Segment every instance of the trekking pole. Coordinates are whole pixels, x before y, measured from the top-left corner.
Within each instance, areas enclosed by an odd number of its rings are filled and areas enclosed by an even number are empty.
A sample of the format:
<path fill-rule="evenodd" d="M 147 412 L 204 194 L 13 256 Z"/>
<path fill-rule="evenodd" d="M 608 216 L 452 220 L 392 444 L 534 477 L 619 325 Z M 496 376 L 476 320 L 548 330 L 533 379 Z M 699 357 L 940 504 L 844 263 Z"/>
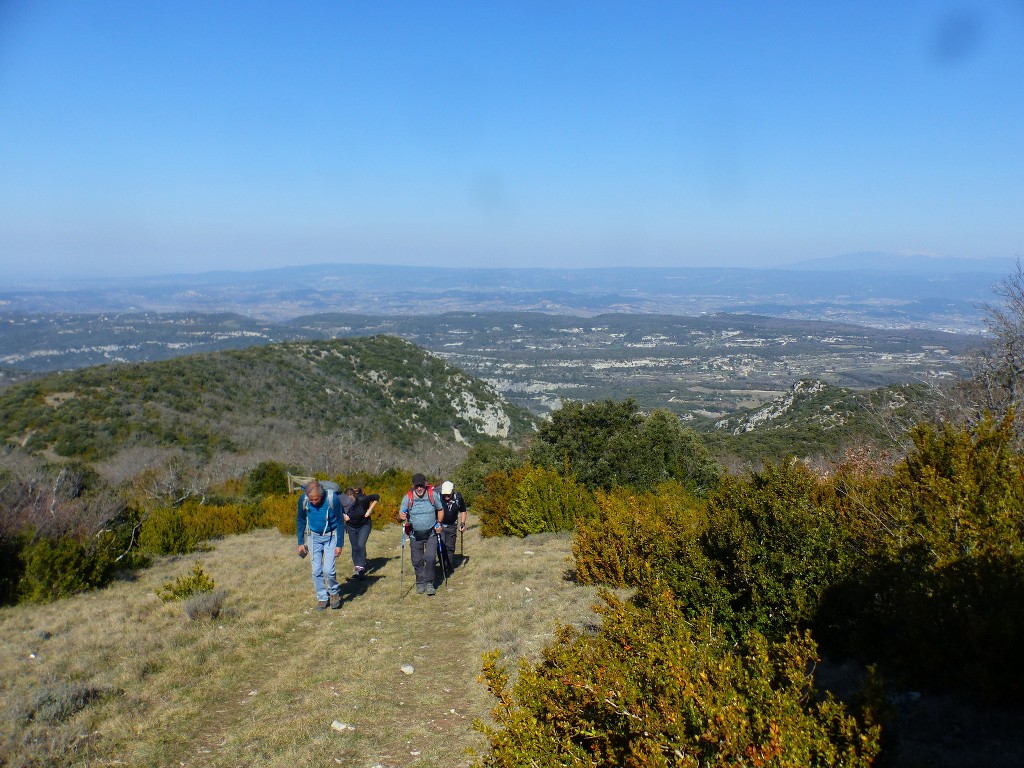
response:
<path fill-rule="evenodd" d="M 401 551 L 401 564 L 400 587 L 400 599 L 404 599 L 404 562 L 405 564 L 404 555 L 407 534 L 406 536 L 406 524 L 402 524 Z"/>
<path fill-rule="evenodd" d="M 446 588 L 448 579 L 447 568 L 445 562 L 446 558 L 445 553 L 445 548 L 439 531 L 436 534 L 438 555 L 443 576 L 443 582 Z"/>
<path fill-rule="evenodd" d="M 454 564 L 452 558 L 452 553 L 448 552 L 447 546 L 444 546 L 443 552 L 443 556 L 445 561 L 445 565 L 450 574 L 454 576 Z"/>

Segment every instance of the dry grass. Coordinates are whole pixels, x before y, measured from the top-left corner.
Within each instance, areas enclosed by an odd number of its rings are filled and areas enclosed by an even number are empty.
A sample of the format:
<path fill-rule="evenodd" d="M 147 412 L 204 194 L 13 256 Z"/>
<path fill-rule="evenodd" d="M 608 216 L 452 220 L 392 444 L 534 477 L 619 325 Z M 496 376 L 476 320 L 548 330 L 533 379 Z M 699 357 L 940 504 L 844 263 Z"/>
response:
<path fill-rule="evenodd" d="M 266 530 L 218 542 L 214 551 L 162 561 L 130 582 L 46 606 L 8 608 L 0 614 L 0 765 L 251 766 L 467 766 L 467 749 L 485 747 L 471 720 L 487 716 L 492 701 L 477 679 L 482 653 L 498 646 L 511 658 L 535 656 L 551 636 L 555 623 L 590 623 L 595 592 L 566 581 L 569 535 L 541 535 L 522 540 L 480 539 L 474 524 L 465 535 L 466 562 L 434 598 L 415 594 L 409 560 L 405 561 L 404 596 L 400 591 L 399 528 L 373 532 L 369 542 L 371 574 L 364 582 L 344 582 L 345 602 L 340 610 L 316 613 L 308 562 L 295 557 L 294 539 Z M 227 594 L 220 617 L 190 621 L 181 602 L 163 603 L 154 590 L 191 569 L 196 560 Z M 348 574 L 349 553 L 346 547 L 338 572 Z M 402 674 L 403 664 L 415 667 L 413 675 Z M 334 720 L 352 727 L 332 730 Z"/>

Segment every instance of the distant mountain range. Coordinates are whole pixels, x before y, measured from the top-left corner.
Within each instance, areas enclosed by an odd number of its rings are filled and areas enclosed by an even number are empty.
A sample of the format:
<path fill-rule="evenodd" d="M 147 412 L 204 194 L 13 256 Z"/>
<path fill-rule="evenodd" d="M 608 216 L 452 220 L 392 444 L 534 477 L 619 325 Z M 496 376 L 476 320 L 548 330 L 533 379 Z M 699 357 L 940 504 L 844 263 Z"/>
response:
<path fill-rule="evenodd" d="M 326 311 L 384 315 L 439 314 L 454 311 L 531 311 L 587 317 L 605 313 L 654 313 L 696 316 L 712 313 L 753 314 L 780 318 L 854 323 L 877 328 L 917 328 L 974 334 L 984 330 L 982 305 L 993 300 L 992 287 L 1015 270 L 1013 260 L 979 260 L 863 253 L 799 263 L 786 268 L 762 269 L 719 268 L 465 269 L 355 264 L 329 264 L 256 271 L 173 274 L 147 278 L 101 279 L 64 284 L 55 279 L 44 284 L 0 289 L 0 312 L 54 313 L 155 312 L 234 312 L 250 318 L 279 321 Z"/>
<path fill-rule="evenodd" d="M 796 262 L 786 268 L 801 271 L 876 271 L 890 273 L 924 275 L 932 276 L 979 273 L 988 275 L 1007 276 L 1016 269 L 1016 258 L 989 258 L 973 259 L 958 257 L 944 257 L 919 254 L 897 254 L 871 251 L 846 254 L 830 257 Z"/>

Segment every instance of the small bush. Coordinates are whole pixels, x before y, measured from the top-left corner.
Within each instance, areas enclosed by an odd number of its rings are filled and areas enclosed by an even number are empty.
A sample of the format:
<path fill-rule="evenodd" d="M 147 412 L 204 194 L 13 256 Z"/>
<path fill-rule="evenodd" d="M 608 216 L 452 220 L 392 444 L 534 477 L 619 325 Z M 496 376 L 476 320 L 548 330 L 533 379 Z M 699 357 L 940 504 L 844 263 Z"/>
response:
<path fill-rule="evenodd" d="M 190 620 L 210 619 L 217 618 L 221 613 L 227 594 L 226 590 L 213 590 L 191 595 L 185 600 L 184 609 Z"/>
<path fill-rule="evenodd" d="M 476 499 L 474 510 L 481 520 L 481 535 L 486 537 L 503 535 L 505 531 L 504 522 L 510 515 L 510 507 L 519 483 L 528 471 L 528 467 L 520 467 L 510 471 L 500 471 L 489 474 L 484 478 L 485 493 Z"/>
<path fill-rule="evenodd" d="M 15 561 L 21 570 L 17 585 L 17 600 L 28 602 L 47 602 L 107 585 L 122 569 L 145 566 L 147 561 L 134 550 L 134 525 L 139 518 L 136 512 L 129 510 L 93 536 L 81 539 L 66 535 L 54 538 L 23 533 L 17 540 L 20 545 Z"/>
<path fill-rule="evenodd" d="M 259 501 L 262 513 L 262 520 L 265 525 L 276 528 L 280 533 L 287 535 L 296 535 L 296 525 L 297 496 L 293 495 L 266 495 Z"/>
<path fill-rule="evenodd" d="M 256 497 L 275 494 L 279 495 L 288 493 L 288 474 L 284 465 L 273 461 L 264 461 L 259 464 L 248 473 L 245 486 L 245 496 L 250 497 Z"/>
<path fill-rule="evenodd" d="M 204 572 L 200 563 L 196 562 L 190 574 L 178 577 L 174 582 L 167 582 L 155 592 L 165 602 L 185 599 L 198 594 L 212 592 L 215 588 L 215 581 Z"/>
<path fill-rule="evenodd" d="M 576 529 L 572 544 L 576 577 L 581 583 L 600 584 L 617 587 L 638 586 L 657 574 L 666 579 L 679 579 L 677 563 L 685 563 L 690 570 L 705 559 L 698 551 L 697 540 L 707 526 L 705 508 L 678 482 L 669 482 L 648 493 L 640 494 L 624 488 L 596 493 L 597 515 Z"/>
<path fill-rule="evenodd" d="M 187 527 L 182 511 L 176 508 L 167 507 L 151 511 L 143 522 L 140 537 L 140 546 L 144 551 L 158 555 L 175 555 L 186 554 L 195 550 L 200 540 L 196 532 Z"/>
<path fill-rule="evenodd" d="M 71 681 L 49 681 L 34 690 L 27 714 L 29 719 L 51 725 L 57 725 L 67 721 L 94 701 L 107 694 L 104 690 Z"/>
<path fill-rule="evenodd" d="M 477 723 L 492 748 L 477 766 L 512 768 L 527 765 L 567 765 L 648 768 L 675 766 L 787 766 L 868 768 L 879 752 L 879 731 L 868 714 L 860 722 L 830 697 L 816 697 L 810 670 L 816 660 L 816 649 L 808 634 L 794 634 L 775 644 L 753 631 L 737 644 L 706 622 L 690 623 L 669 590 L 656 582 L 645 586 L 632 605 L 607 597 L 600 629 L 593 636 L 562 627 L 536 666 L 521 661 L 518 678 L 512 687 L 496 652 L 485 656 L 483 678 L 498 701 L 493 712 L 498 727 Z"/>
<path fill-rule="evenodd" d="M 570 530 L 575 526 L 578 520 L 587 520 L 597 516 L 598 510 L 591 493 L 571 477 L 564 477 L 557 472 L 539 467 L 527 466 L 517 485 L 506 515 L 501 524 L 501 530 L 503 534 L 521 537 L 532 534 Z"/>

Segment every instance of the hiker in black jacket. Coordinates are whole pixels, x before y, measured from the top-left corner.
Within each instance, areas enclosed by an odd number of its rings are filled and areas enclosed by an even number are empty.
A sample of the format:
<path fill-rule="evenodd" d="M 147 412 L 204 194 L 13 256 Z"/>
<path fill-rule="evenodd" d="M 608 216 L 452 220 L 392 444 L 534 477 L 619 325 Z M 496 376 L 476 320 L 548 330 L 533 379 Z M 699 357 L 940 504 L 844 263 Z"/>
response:
<path fill-rule="evenodd" d="M 445 481 L 441 487 L 441 501 L 443 508 L 442 527 L 441 532 L 442 542 L 447 552 L 451 566 L 453 569 L 456 561 L 455 551 L 458 534 L 465 530 L 467 507 L 460 493 L 454 489 L 452 481 Z"/>
<path fill-rule="evenodd" d="M 365 578 L 366 566 L 366 546 L 369 535 L 372 530 L 371 515 L 380 498 L 378 494 L 365 495 L 362 488 L 355 488 L 349 487 L 345 492 L 354 502 L 345 515 L 345 527 L 351 546 L 354 571 L 350 578 L 357 579 Z"/>

